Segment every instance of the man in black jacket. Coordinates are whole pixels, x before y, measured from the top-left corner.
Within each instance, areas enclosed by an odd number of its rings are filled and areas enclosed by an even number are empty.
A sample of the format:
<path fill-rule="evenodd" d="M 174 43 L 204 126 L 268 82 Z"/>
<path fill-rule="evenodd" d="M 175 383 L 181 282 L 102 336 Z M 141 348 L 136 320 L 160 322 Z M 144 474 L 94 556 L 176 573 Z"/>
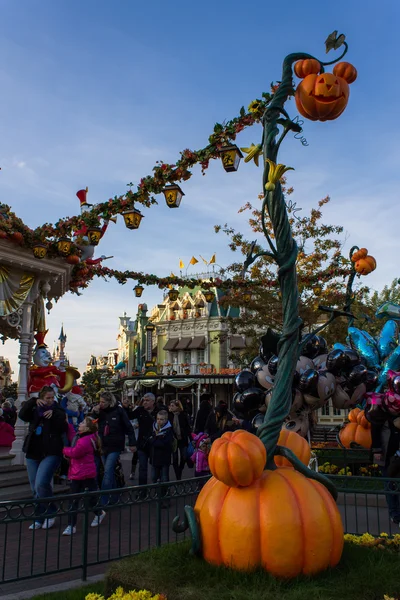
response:
<path fill-rule="evenodd" d="M 144 395 L 141 402 L 141 405 L 135 408 L 133 412 L 133 419 L 138 419 L 138 430 L 136 444 L 138 454 L 139 468 L 139 485 L 147 485 L 148 469 L 148 463 L 150 455 L 150 445 L 149 443 L 153 433 L 153 426 L 156 417 L 157 411 L 155 408 L 155 395 L 149 392 Z"/>
<path fill-rule="evenodd" d="M 121 453 L 125 448 L 125 436 L 128 435 L 128 444 L 131 451 L 135 451 L 135 446 L 136 442 L 133 428 L 124 409 L 118 405 L 115 396 L 110 392 L 106 391 L 101 393 L 99 404 L 100 408 L 98 422 L 98 430 L 102 445 L 104 472 L 101 489 L 108 490 L 116 488 L 115 472 L 117 463 Z M 100 525 L 105 515 L 104 511 L 101 515 L 95 517 L 91 525 L 93 527 Z M 110 502 L 108 496 L 102 496 L 102 503 L 106 504 Z"/>

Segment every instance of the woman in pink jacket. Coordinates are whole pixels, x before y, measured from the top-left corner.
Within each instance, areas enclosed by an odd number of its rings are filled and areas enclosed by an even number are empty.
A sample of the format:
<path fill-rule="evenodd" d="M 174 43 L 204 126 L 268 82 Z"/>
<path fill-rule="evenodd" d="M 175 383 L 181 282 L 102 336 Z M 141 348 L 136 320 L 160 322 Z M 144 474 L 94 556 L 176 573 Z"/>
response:
<path fill-rule="evenodd" d="M 98 490 L 97 479 L 96 454 L 98 456 L 101 450 L 100 440 L 97 431 L 97 426 L 92 419 L 87 417 L 78 425 L 78 433 L 74 438 L 70 447 L 64 447 L 63 452 L 64 456 L 71 461 L 68 473 L 68 477 L 71 482 L 70 488 L 71 494 L 76 494 L 86 491 L 94 491 Z M 79 499 L 72 501 L 69 508 L 71 512 L 69 516 L 69 523 L 62 535 L 69 536 L 76 533 L 77 511 L 79 504 Z M 100 509 L 94 511 L 97 517 L 97 524 L 100 524 L 104 518 L 106 513 Z M 89 499 L 92 507 L 96 505 L 101 498 L 94 496 Z"/>

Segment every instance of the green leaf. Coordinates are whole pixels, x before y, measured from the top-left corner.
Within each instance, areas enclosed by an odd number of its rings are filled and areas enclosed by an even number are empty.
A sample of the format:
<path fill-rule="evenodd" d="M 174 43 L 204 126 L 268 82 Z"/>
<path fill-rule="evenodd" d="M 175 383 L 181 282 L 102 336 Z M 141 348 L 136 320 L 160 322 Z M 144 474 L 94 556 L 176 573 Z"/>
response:
<path fill-rule="evenodd" d="M 244 106 L 242 106 L 240 110 L 240 116 L 243 117 L 245 116 L 246 112 Z"/>

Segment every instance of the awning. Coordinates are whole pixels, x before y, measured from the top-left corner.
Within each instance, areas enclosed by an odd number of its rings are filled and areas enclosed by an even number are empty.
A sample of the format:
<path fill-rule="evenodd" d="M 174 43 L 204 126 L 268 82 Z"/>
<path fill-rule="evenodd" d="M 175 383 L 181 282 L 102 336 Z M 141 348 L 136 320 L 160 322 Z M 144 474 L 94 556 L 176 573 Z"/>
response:
<path fill-rule="evenodd" d="M 189 387 L 198 381 L 197 379 L 190 379 L 186 378 L 186 379 L 177 380 L 171 379 L 167 379 L 166 378 L 165 383 L 172 386 L 176 388 L 184 388 Z"/>
<path fill-rule="evenodd" d="M 191 341 L 191 338 L 182 338 L 175 347 L 174 350 L 186 350 L 188 347 Z"/>
<path fill-rule="evenodd" d="M 188 347 L 188 349 L 204 349 L 205 347 L 205 340 L 204 336 L 197 336 L 192 339 Z"/>
<path fill-rule="evenodd" d="M 242 349 L 246 348 L 246 344 L 244 339 L 240 336 L 234 336 L 236 335 L 230 337 L 230 348 L 233 349 Z"/>
<path fill-rule="evenodd" d="M 178 339 L 176 338 L 169 338 L 163 349 L 171 351 L 174 350 L 178 342 Z"/>
<path fill-rule="evenodd" d="M 126 364 L 126 362 L 124 361 L 120 361 L 114 368 L 114 370 L 120 370 L 124 368 L 125 368 Z"/>

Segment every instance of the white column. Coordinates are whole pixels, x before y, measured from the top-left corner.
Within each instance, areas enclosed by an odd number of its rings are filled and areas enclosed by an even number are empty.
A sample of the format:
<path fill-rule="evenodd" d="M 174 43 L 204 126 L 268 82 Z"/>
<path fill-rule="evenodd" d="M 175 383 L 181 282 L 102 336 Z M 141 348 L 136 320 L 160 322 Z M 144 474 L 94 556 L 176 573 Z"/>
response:
<path fill-rule="evenodd" d="M 18 392 L 18 397 L 16 403 L 18 411 L 21 406 L 28 398 L 28 386 L 29 368 L 31 363 L 31 359 L 33 344 L 32 321 L 32 302 L 25 302 L 23 308 L 22 325 L 20 339 L 19 369 Z M 15 433 L 16 439 L 13 444 L 10 453 L 13 457 L 12 464 L 23 465 L 25 456 L 22 450 L 25 437 L 27 433 L 27 425 L 18 418 L 15 427 Z"/>

